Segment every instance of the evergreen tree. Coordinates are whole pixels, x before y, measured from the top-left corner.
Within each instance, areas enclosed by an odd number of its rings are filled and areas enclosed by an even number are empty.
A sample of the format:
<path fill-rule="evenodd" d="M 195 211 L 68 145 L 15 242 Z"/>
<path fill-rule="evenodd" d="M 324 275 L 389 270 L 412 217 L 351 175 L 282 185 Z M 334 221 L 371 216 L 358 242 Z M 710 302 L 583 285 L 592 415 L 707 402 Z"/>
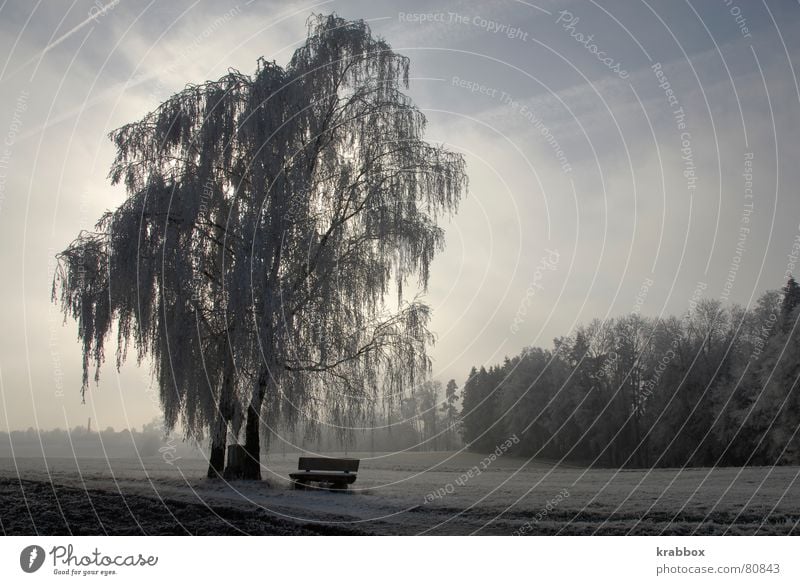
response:
<path fill-rule="evenodd" d="M 781 304 L 781 312 L 784 329 L 790 328 L 792 323 L 791 318 L 793 312 L 800 302 L 800 286 L 792 276 L 790 276 L 785 286 L 782 288 L 783 296 Z"/>
<path fill-rule="evenodd" d="M 463 439 L 468 448 L 472 449 L 473 442 L 478 438 L 482 431 L 482 421 L 478 418 L 477 409 L 481 399 L 480 381 L 478 371 L 473 365 L 463 387 L 462 408 L 460 417 L 461 423 L 461 430 Z"/>
<path fill-rule="evenodd" d="M 454 438 L 457 430 L 458 416 L 458 411 L 456 407 L 456 403 L 458 399 L 458 386 L 454 379 L 448 381 L 445 390 L 445 399 L 441 406 L 444 422 L 446 426 L 445 437 L 445 441 L 446 449 L 450 450 L 455 448 L 455 443 Z"/>

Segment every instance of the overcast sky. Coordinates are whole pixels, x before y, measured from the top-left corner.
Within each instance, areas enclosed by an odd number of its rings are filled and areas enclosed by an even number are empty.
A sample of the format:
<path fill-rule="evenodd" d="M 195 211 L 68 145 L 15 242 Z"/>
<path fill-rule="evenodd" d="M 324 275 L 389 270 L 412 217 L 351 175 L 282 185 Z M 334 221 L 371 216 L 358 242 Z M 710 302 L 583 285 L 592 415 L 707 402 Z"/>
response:
<path fill-rule="evenodd" d="M 159 414 L 146 369 L 129 364 L 118 375 L 111 360 L 83 405 L 80 400 L 80 356 L 75 322 L 64 322 L 49 297 L 55 253 L 125 197 L 121 189 L 109 187 L 106 174 L 114 154 L 107 132 L 144 114 L 187 83 L 219 78 L 230 67 L 250 74 L 260 56 L 284 65 L 305 37 L 307 16 L 316 11 L 369 20 L 373 31 L 411 59 L 411 95 L 429 118 L 428 138 L 465 154 L 471 191 L 447 227 L 447 248 L 435 260 L 427 299 L 434 309 L 434 377 L 463 383 L 471 365 L 493 364 L 529 345 L 551 346 L 553 337 L 569 334 L 576 324 L 640 310 L 646 316 L 684 312 L 696 289 L 708 297 L 748 305 L 765 290 L 782 286 L 800 221 L 800 108 L 796 65 L 800 51 L 800 11 L 796 2 L 692 1 L 389 2 L 385 0 L 308 2 L 164 1 L 109 0 L 61 2 L 2 0 L 0 6 L 0 98 L 0 287 L 3 334 L 0 340 L 0 429 L 74 427 L 92 417 L 95 427 L 137 427 Z"/>

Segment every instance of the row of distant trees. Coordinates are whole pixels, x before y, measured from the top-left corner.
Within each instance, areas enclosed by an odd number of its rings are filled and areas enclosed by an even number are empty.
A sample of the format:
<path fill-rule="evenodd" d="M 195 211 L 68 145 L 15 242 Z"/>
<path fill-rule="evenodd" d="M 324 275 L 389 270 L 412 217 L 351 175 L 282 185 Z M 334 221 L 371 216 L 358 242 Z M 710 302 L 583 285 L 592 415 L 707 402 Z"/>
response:
<path fill-rule="evenodd" d="M 460 424 L 464 439 L 472 451 L 487 452 L 513 434 L 520 438 L 517 454 L 616 467 L 800 464 L 800 444 L 797 433 L 800 422 L 800 401 L 796 387 L 800 373 L 800 335 L 797 325 L 800 314 L 800 285 L 791 277 L 783 289 L 766 292 L 751 309 L 725 305 L 715 300 L 700 300 L 684 317 L 648 318 L 636 313 L 578 327 L 572 336 L 556 339 L 552 349 L 529 348 L 500 365 L 472 369 L 465 384 Z"/>
<path fill-rule="evenodd" d="M 427 450 L 431 451 L 450 450 L 457 448 L 461 443 L 458 433 L 458 388 L 454 380 L 450 380 L 443 391 L 441 381 L 430 381 L 423 384 L 412 394 L 401 401 L 399 413 L 402 427 L 408 435 L 415 438 L 417 450 Z"/>
<path fill-rule="evenodd" d="M 71 429 L 57 429 L 45 430 L 31 428 L 6 432 L 0 431 L 0 457 L 40 457 L 44 454 L 49 457 L 92 457 L 111 458 L 124 457 L 128 458 L 161 456 L 165 461 L 173 461 L 180 458 L 203 456 L 196 444 L 165 433 L 163 426 L 158 419 L 142 426 L 141 430 L 134 428 L 116 431 L 113 427 L 109 426 L 102 430 L 95 431 L 79 425 Z"/>
<path fill-rule="evenodd" d="M 310 421 L 301 421 L 292 426 L 282 425 L 273 429 L 269 436 L 269 450 L 274 453 L 290 453 L 302 448 L 312 452 L 348 451 L 357 452 L 436 451 L 450 451 L 463 446 L 459 430 L 458 385 L 451 379 L 445 386 L 439 380 L 428 380 L 397 398 L 385 397 L 382 401 L 370 403 L 362 417 L 348 421 L 349 426 L 344 434 L 335 426 L 314 424 Z"/>

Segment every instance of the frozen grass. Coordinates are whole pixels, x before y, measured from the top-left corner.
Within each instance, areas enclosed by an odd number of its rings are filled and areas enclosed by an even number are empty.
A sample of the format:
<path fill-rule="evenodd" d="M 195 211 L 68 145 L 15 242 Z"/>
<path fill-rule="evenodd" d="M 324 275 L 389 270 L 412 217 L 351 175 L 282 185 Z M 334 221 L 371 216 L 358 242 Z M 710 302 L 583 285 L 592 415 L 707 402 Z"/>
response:
<path fill-rule="evenodd" d="M 21 478 L 95 493 L 126 497 L 136 504 L 119 512 L 135 516 L 142 502 L 164 502 L 196 506 L 195 514 L 206 512 L 211 522 L 218 510 L 237 511 L 233 516 L 271 518 L 280 524 L 306 526 L 321 523 L 328 529 L 387 534 L 511 534 L 521 529 L 528 534 L 788 534 L 795 531 L 800 512 L 800 467 L 750 468 L 623 470 L 585 469 L 505 456 L 483 466 L 484 456 L 465 453 L 350 454 L 362 459 L 358 480 L 346 494 L 320 490 L 292 491 L 287 474 L 296 468 L 297 455 L 270 454 L 265 465 L 263 482 L 229 482 L 205 479 L 206 462 L 198 459 L 178 459 L 172 466 L 161 459 L 47 459 L 0 459 L 0 477 Z M 240 527 L 243 532 L 255 531 L 246 523 Z M 184 532 L 199 532 L 197 526 Z M 92 514 L 90 504 L 85 513 Z"/>

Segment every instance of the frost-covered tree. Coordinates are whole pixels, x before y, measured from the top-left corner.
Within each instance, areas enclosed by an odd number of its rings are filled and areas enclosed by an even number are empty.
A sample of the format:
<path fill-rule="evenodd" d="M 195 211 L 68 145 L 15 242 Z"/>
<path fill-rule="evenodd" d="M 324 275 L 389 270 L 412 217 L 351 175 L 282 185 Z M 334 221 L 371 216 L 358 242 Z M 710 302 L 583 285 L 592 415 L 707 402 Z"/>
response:
<path fill-rule="evenodd" d="M 109 179 L 125 186 L 129 197 L 119 208 L 102 216 L 93 233 L 84 232 L 60 255 L 53 293 L 66 316 L 76 318 L 83 351 L 84 393 L 92 370 L 97 380 L 108 336 L 116 331 L 118 368 L 132 345 L 139 361 L 150 360 L 169 429 L 179 423 L 190 437 L 211 436 L 210 477 L 223 470 L 227 436 L 243 437 L 248 456 L 244 477 L 260 478 L 260 432 L 280 421 L 292 425 L 299 417 L 343 428 L 359 417 L 377 392 L 399 397 L 429 365 L 425 346 L 430 342 L 428 306 L 402 295 L 412 278 L 424 291 L 433 257 L 444 241 L 438 219 L 454 211 L 467 186 L 462 156 L 422 140 L 426 119 L 403 92 L 408 83 L 408 59 L 393 52 L 386 42 L 373 36 L 364 21 L 349 22 L 333 15 L 310 18 L 308 39 L 285 68 L 261 59 L 252 77 L 233 70 L 219 80 L 186 87 L 141 119 L 110 134 L 118 152 Z"/>

